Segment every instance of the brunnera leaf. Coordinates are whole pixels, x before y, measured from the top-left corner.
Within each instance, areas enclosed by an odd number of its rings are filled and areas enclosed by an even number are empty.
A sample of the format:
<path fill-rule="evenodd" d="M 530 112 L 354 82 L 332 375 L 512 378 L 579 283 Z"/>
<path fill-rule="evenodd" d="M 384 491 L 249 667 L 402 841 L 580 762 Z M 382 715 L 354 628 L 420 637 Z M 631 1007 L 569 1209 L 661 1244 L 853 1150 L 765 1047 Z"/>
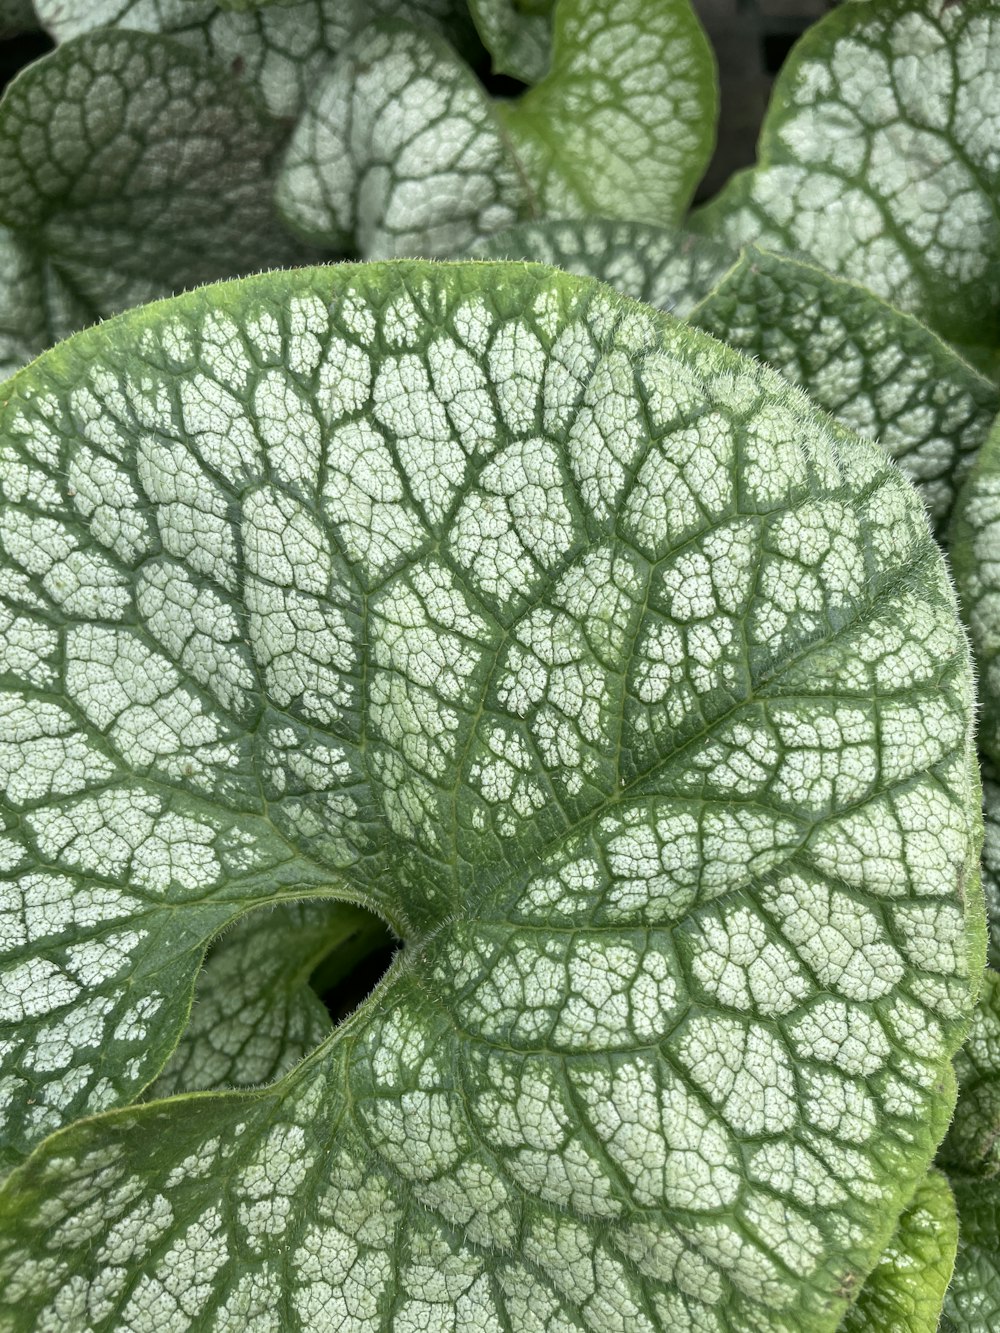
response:
<path fill-rule="evenodd" d="M 967 1042 L 954 1061 L 960 1089 L 955 1117 L 938 1157 L 948 1172 L 959 1208 L 959 1247 L 954 1278 L 946 1296 L 945 1313 L 950 1324 L 943 1325 L 962 1333 L 990 1333 L 1000 1318 L 1000 975 L 988 970 Z"/>
<path fill-rule="evenodd" d="M 5 93 L 0 109 L 0 263 L 5 279 L 0 320 L 0 366 L 9 370 L 77 328 L 126 308 L 207 281 L 301 258 L 302 251 L 282 227 L 271 201 L 270 175 L 281 133 L 260 115 L 245 92 L 178 43 L 133 32 L 104 32 L 69 42 L 23 71 Z"/>
<path fill-rule="evenodd" d="M 470 13 L 485 47 L 490 52 L 493 72 L 509 75 L 527 84 L 536 83 L 547 73 L 551 57 L 552 33 L 552 16 L 555 0 L 469 0 Z"/>
<path fill-rule="evenodd" d="M 700 225 L 738 247 L 750 241 L 801 255 L 910 311 L 954 342 L 996 347 L 1000 340 L 1000 227 L 994 202 L 1000 192 L 1000 157 L 995 153 L 1000 123 L 1000 6 L 996 0 L 857 0 L 840 6 L 808 30 L 781 69 L 761 133 L 757 168 L 740 174 L 701 215 Z"/>
<path fill-rule="evenodd" d="M 947 577 L 915 492 L 878 448 L 840 428 L 779 377 L 686 326 L 590 281 L 534 265 L 393 263 L 272 274 L 194 292 L 83 332 L 13 377 L 0 413 L 2 456 L 4 899 L 0 1055 L 8 1163 L 58 1127 L 8 1178 L 0 1196 L 0 1307 L 9 1329 L 263 1328 L 337 1330 L 832 1330 L 887 1244 L 942 1135 L 952 1099 L 949 1058 L 964 1032 L 980 960 L 970 666 Z M 299 899 L 354 901 L 387 920 L 406 945 L 368 1001 L 276 1085 L 250 1093 L 192 1095 L 132 1106 L 177 1042 L 206 942 L 253 907 Z"/>
<path fill-rule="evenodd" d="M 1000 765 L 1000 421 L 999 417 L 993 425 L 957 497 L 949 537 L 949 549 L 964 619 L 968 629 L 976 662 L 981 710 L 978 731 L 978 746 L 991 763 L 993 774 Z"/>
<path fill-rule="evenodd" d="M 538 215 L 551 218 L 610 217 L 669 226 L 683 215 L 713 150 L 718 101 L 714 56 L 689 0 L 558 0 L 555 9 L 551 65 L 544 78 L 515 101 L 499 107 L 536 198 Z"/>
<path fill-rule="evenodd" d="M 374 18 L 398 16 L 446 33 L 464 47 L 473 35 L 464 0 L 291 0 L 267 4 L 221 4 L 214 0 L 43 0 L 34 0 L 42 24 L 59 42 L 106 27 L 167 35 L 188 45 L 228 74 L 240 77 L 272 116 L 290 120 L 299 114 L 311 89 L 327 63 L 353 35 Z"/>
<path fill-rule="evenodd" d="M 936 528 L 941 531 L 950 515 L 957 488 L 985 439 L 1000 406 L 1000 391 L 924 325 L 854 283 L 836 277 L 815 266 L 751 248 L 688 316 L 693 323 L 741 350 L 762 358 L 807 391 L 812 400 L 857 432 L 878 440 L 920 490 Z"/>
<path fill-rule="evenodd" d="M 945 1293 L 953 1271 L 958 1240 L 958 1228 L 955 1201 L 945 1175 L 933 1168 L 919 1186 L 900 1218 L 895 1235 L 865 1283 L 857 1301 L 840 1325 L 840 1333 L 938 1333 Z"/>
<path fill-rule="evenodd" d="M 987 918 L 988 942 L 988 961 L 991 967 L 1000 971 L 1000 781 L 993 763 L 984 757 L 981 761 L 983 796 L 984 834 L 981 868 Z"/>
<path fill-rule="evenodd" d="M 327 984 L 345 976 L 356 963 L 391 938 L 376 917 L 355 907 L 337 903 L 311 901 L 280 904 L 272 910 L 254 911 L 245 916 L 212 945 L 198 979 L 191 1016 L 166 1065 L 146 1094 L 147 1099 L 181 1092 L 210 1091 L 267 1084 L 287 1072 L 329 1035 L 332 1026 L 330 1013 L 310 983 L 310 975 L 322 962 Z"/>
<path fill-rule="evenodd" d="M 417 254 L 429 257 L 460 253 L 493 231 L 510 226 L 528 206 L 528 195 L 492 103 L 471 71 L 443 38 L 404 23 L 389 20 L 371 24 L 343 50 L 318 83 L 288 145 L 277 187 L 278 206 L 290 226 L 307 239 L 374 259 Z"/>
<path fill-rule="evenodd" d="M 645 224 L 593 218 L 585 221 L 526 222 L 491 236 L 474 250 L 478 257 L 498 259 L 520 259 L 548 264 L 605 282 L 623 294 L 683 317 L 707 294 L 730 265 L 731 257 L 726 248 L 699 234 Z"/>
<path fill-rule="evenodd" d="M 490 238 L 476 252 L 492 258 L 522 258 L 548 263 L 605 281 L 620 291 L 684 317 L 741 350 L 767 361 L 848 427 L 878 440 L 921 492 L 938 531 L 943 527 L 954 502 L 955 490 L 985 438 L 999 405 L 997 388 L 926 327 L 861 287 L 808 264 L 749 247 L 734 266 L 724 248 L 703 234 L 592 219 L 586 222 L 526 223 Z"/>

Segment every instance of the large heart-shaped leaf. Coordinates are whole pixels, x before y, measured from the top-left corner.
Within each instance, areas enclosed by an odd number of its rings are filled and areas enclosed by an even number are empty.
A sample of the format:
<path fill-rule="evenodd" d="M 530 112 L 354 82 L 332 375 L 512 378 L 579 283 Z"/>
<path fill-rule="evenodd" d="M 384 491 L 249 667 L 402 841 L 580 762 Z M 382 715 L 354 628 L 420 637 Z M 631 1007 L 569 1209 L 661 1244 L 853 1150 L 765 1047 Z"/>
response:
<path fill-rule="evenodd" d="M 0 417 L 3 483 L 5 900 L 0 1028 L 7 1161 L 67 1123 L 9 1176 L 0 1198 L 0 1301 L 9 1328 L 593 1330 L 832 1330 L 886 1245 L 951 1111 L 949 1056 L 962 1035 L 980 955 L 969 663 L 947 578 L 916 495 L 880 450 L 840 429 L 777 376 L 681 324 L 580 278 L 531 266 L 385 264 L 271 275 L 199 291 L 82 333 L 13 378 Z M 172 1098 L 68 1122 L 140 1094 L 165 1060 L 181 1029 L 206 940 L 255 905 L 312 896 L 368 905 L 407 942 L 377 990 L 318 1050 L 268 1090 Z"/>
<path fill-rule="evenodd" d="M 690 316 L 692 322 L 746 352 L 762 358 L 807 390 L 812 399 L 850 427 L 879 441 L 919 489 L 939 531 L 950 514 L 957 488 L 985 439 L 1000 406 L 997 388 L 916 319 L 901 313 L 863 288 L 811 265 L 750 248 Z"/>
<path fill-rule="evenodd" d="M 545 78 L 517 100 L 500 108 L 538 202 L 541 216 L 560 218 L 599 216 L 666 225 L 678 220 L 689 202 L 713 149 L 718 100 L 713 53 L 688 0 L 557 0 L 551 66 Z"/>
<path fill-rule="evenodd" d="M 347 46 L 320 81 L 290 141 L 278 185 L 278 203 L 288 223 L 307 239 L 353 250 L 366 257 L 458 254 L 491 232 L 510 226 L 527 206 L 527 192 L 493 106 L 473 74 L 444 39 L 399 21 L 372 24 Z"/>
<path fill-rule="evenodd" d="M 913 312 L 954 342 L 1000 344 L 1000 231 L 995 202 L 1000 193 L 1000 158 L 995 151 L 1000 124 L 1000 6 L 996 0 L 858 0 L 841 6 L 810 29 L 781 70 L 761 134 L 757 169 L 738 176 L 701 215 L 701 225 L 739 246 L 749 241 L 801 254 Z"/>
<path fill-rule="evenodd" d="M 235 74 L 247 83 L 273 117 L 295 118 L 326 64 L 356 32 L 374 18 L 399 16 L 444 32 L 464 45 L 472 34 L 464 0 L 285 0 L 281 3 L 249 5 L 220 4 L 215 0 L 85 0 L 34 0 L 41 22 L 60 42 L 100 28 L 116 28 L 168 35 L 190 46 L 230 74 Z"/>
<path fill-rule="evenodd" d="M 9 370 L 75 329 L 123 309 L 202 282 L 301 258 L 301 250 L 281 226 L 270 199 L 270 172 L 281 138 L 241 89 L 177 43 L 136 33 L 108 32 L 72 41 L 22 72 L 0 103 L 0 303 L 0 369 Z"/>

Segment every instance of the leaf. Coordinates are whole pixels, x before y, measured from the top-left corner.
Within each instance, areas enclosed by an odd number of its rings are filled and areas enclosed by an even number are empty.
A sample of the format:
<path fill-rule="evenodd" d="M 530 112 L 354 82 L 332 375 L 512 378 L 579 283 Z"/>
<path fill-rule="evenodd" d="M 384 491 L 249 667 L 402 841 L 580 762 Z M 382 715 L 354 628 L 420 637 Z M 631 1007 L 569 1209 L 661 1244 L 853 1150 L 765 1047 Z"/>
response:
<path fill-rule="evenodd" d="M 474 76 L 444 40 L 406 24 L 387 21 L 369 26 L 344 50 L 320 82 L 289 143 L 277 189 L 278 205 L 286 220 L 302 237 L 335 247 L 351 248 L 364 257 L 458 254 L 490 232 L 512 224 L 526 203 L 524 188 L 491 103 Z"/>
<path fill-rule="evenodd" d="M 958 1229 L 955 1202 L 946 1179 L 939 1171 L 932 1170 L 918 1187 L 913 1199 L 901 1216 L 895 1235 L 863 1287 L 855 1306 L 850 1309 L 841 1326 L 842 1333 L 937 1333 L 946 1290 L 953 1270 L 958 1239 Z"/>
<path fill-rule="evenodd" d="M 484 258 L 529 260 L 549 264 L 608 283 L 622 293 L 683 317 L 711 288 L 730 263 L 727 251 L 700 235 L 636 223 L 592 219 L 584 222 L 525 223 L 492 235 L 475 249 Z"/>
<path fill-rule="evenodd" d="M 994 203 L 1000 191 L 1000 160 L 995 152 L 1000 120 L 1000 11 L 995 0 L 859 0 L 841 6 L 811 27 L 789 56 L 778 77 L 760 137 L 757 169 L 739 174 L 701 216 L 699 225 L 738 248 L 749 241 L 804 256 L 918 316 L 947 339 L 996 347 L 1000 340 L 1000 228 Z"/>
<path fill-rule="evenodd" d="M 946 1294 L 942 1329 L 952 1333 L 992 1333 L 1000 1320 L 1000 1186 L 994 1181 L 984 1184 L 978 1181 L 953 1179 L 952 1186 L 958 1207 L 960 1235 L 954 1276 Z"/>
<path fill-rule="evenodd" d="M 954 1120 L 938 1157 L 949 1173 L 959 1210 L 960 1240 L 954 1278 L 946 1296 L 945 1315 L 960 1333 L 990 1333 L 1000 1318 L 1000 975 L 987 971 L 969 1038 L 954 1060 L 960 1091 Z"/>
<path fill-rule="evenodd" d="M 0 225 L 0 381 L 41 352 L 54 339 L 49 336 L 44 309 L 44 296 L 41 277 L 27 249 L 10 230 Z M 81 314 L 78 323 L 87 323 L 86 314 Z"/>
<path fill-rule="evenodd" d="M 463 0 L 294 0 L 290 3 L 260 4 L 238 13 L 214 0 L 85 0 L 35 0 L 41 23 L 60 42 L 100 28 L 120 28 L 170 35 L 230 72 L 240 75 L 272 117 L 292 120 L 300 114 L 310 90 L 326 65 L 352 35 L 374 18 L 398 15 L 445 32 L 465 48 L 472 30 Z"/>
<path fill-rule="evenodd" d="M 3 1009 L 8 1161 L 61 1122 L 0 1192 L 0 1306 L 13 1329 L 144 1327 L 433 1330 L 754 1328 L 784 1333 L 832 1331 L 926 1170 L 953 1103 L 949 1056 L 965 1030 L 980 952 L 969 661 L 944 567 L 914 492 L 878 449 L 842 430 L 773 374 L 687 327 L 587 280 L 535 266 L 405 264 L 334 266 L 203 289 L 81 333 L 15 376 L 0 415 L 7 725 Z M 389 922 L 406 945 L 370 998 L 313 1053 L 270 1089 L 123 1105 L 146 1087 L 178 1038 L 206 940 L 256 905 L 325 898 L 359 903 Z"/>
<path fill-rule="evenodd" d="M 384 927 L 368 913 L 344 905 L 312 902 L 283 904 L 271 912 L 255 911 L 239 921 L 211 949 L 199 977 L 191 1018 L 162 1072 L 150 1088 L 147 1097 L 165 1097 L 178 1092 L 207 1091 L 267 1084 L 289 1071 L 326 1038 L 333 1029 L 328 1011 L 309 983 L 309 975 L 322 959 L 332 953 L 328 973 L 343 972 L 387 937 Z"/>
<path fill-rule="evenodd" d="M 950 534 L 949 549 L 956 583 L 977 666 L 980 702 L 978 741 L 980 748 L 994 766 L 1000 764 L 1000 423 L 997 419 L 957 497 Z"/>
<path fill-rule="evenodd" d="M 493 73 L 507 74 L 528 84 L 536 83 L 547 73 L 551 59 L 552 29 L 552 11 L 556 0 L 542 0 L 533 4 L 528 0 L 469 0 L 470 11 L 481 39 L 491 55 Z"/>
<path fill-rule="evenodd" d="M 540 215 L 555 218 L 605 216 L 669 226 L 682 216 L 713 150 L 718 100 L 714 56 L 688 0 L 557 0 L 551 66 L 545 78 L 514 102 L 499 107 L 537 199 Z"/>
<path fill-rule="evenodd" d="M 8 279 L 0 323 L 8 332 L 0 348 L 7 370 L 84 324 L 188 286 L 301 257 L 301 251 L 281 227 L 270 201 L 269 169 L 279 141 L 278 131 L 265 123 L 244 94 L 177 43 L 133 33 L 108 32 L 70 42 L 24 70 L 9 88 L 0 107 L 0 250 L 0 262 Z"/>
<path fill-rule="evenodd" d="M 982 855 L 982 875 L 987 917 L 988 939 L 988 962 L 991 967 L 1000 970 L 1000 780 L 991 762 L 985 758 L 981 761 L 983 788 L 984 840 Z"/>
<path fill-rule="evenodd" d="M 953 506 L 956 490 L 987 435 L 1000 405 L 998 390 L 915 318 L 901 313 L 860 286 L 834 277 L 814 266 L 750 248 L 689 317 L 693 322 L 736 348 L 763 359 L 806 390 L 813 400 L 850 428 L 878 440 L 920 490 L 934 523 L 940 531 Z"/>

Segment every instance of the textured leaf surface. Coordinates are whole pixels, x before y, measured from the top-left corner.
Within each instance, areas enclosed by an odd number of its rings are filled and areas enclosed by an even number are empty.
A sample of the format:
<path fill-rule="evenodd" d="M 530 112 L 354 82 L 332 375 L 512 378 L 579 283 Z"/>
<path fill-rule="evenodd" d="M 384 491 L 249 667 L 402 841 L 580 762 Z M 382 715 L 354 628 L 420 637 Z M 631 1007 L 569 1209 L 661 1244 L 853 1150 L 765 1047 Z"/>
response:
<path fill-rule="evenodd" d="M 212 946 L 198 980 L 191 1017 L 167 1063 L 147 1094 L 148 1099 L 183 1092 L 219 1090 L 265 1084 L 288 1072 L 328 1036 L 333 1026 L 327 1009 L 308 981 L 318 963 L 325 959 L 328 978 L 344 973 L 357 959 L 386 938 L 385 929 L 369 914 L 347 905 L 314 902 L 281 904 L 272 911 L 256 911 L 241 920 Z"/>
<path fill-rule="evenodd" d="M 995 346 L 1000 342 L 1000 229 L 995 202 L 1000 192 L 1000 7 L 995 0 L 860 0 L 841 6 L 809 30 L 781 70 L 761 135 L 758 168 L 738 176 L 701 216 L 701 224 L 738 246 L 750 241 L 803 255 L 916 314 L 951 340 Z"/>
<path fill-rule="evenodd" d="M 553 0 L 469 0 L 469 7 L 481 39 L 491 55 L 494 72 L 507 74 L 529 84 L 538 82 L 547 72 L 551 57 Z"/>
<path fill-rule="evenodd" d="M 540 215 L 557 218 L 603 216 L 665 225 L 677 221 L 686 207 L 713 151 L 717 96 L 713 54 L 688 0 L 560 0 L 556 7 L 551 68 L 545 78 L 502 112 L 537 198 Z"/>
<path fill-rule="evenodd" d="M 580 278 L 533 266 L 345 265 L 204 289 L 77 336 L 14 378 L 2 417 L 6 826 L 2 1062 L 10 1160 L 57 1123 L 135 1096 L 163 1064 L 182 1024 L 205 941 L 252 905 L 312 896 L 357 901 L 380 913 L 407 943 L 371 1000 L 271 1090 L 155 1101 L 69 1126 L 12 1173 L 3 1189 L 0 1288 L 8 1329 L 242 1328 L 432 1330 L 831 1330 L 883 1248 L 951 1113 L 950 1056 L 971 1003 L 970 934 L 962 904 L 975 893 L 969 663 L 944 569 L 914 492 L 876 447 L 841 430 L 782 380 L 693 330 Z"/>
<path fill-rule="evenodd" d="M 987 436 L 1000 404 L 997 387 L 978 373 L 927 328 L 862 288 L 808 264 L 750 249 L 690 316 L 694 323 L 741 350 L 762 358 L 806 390 L 812 399 L 852 429 L 878 440 L 918 487 L 936 526 L 940 529 L 953 507 L 956 489 Z"/>
<path fill-rule="evenodd" d="M 289 223 L 306 238 L 351 249 L 365 257 L 458 254 L 489 233 L 512 224 L 526 204 L 525 189 L 489 98 L 446 41 L 401 22 L 372 24 L 345 49 L 319 84 L 289 143 L 278 187 L 278 204 Z"/>
<path fill-rule="evenodd" d="M 841 1325 L 842 1333 L 937 1333 L 946 1290 L 954 1268 L 958 1231 L 955 1202 L 946 1178 L 933 1169 L 919 1186 L 913 1199 L 901 1216 L 895 1235 L 867 1280 L 857 1301 Z"/>
<path fill-rule="evenodd" d="M 981 762 L 983 791 L 984 837 L 982 856 L 982 878 L 985 897 L 988 933 L 988 961 L 991 967 L 1000 970 L 1000 780 L 992 763 L 984 758 Z"/>
<path fill-rule="evenodd" d="M 291 3 L 260 5 L 237 13 L 210 0 L 42 0 L 35 4 L 41 21 L 59 42 L 100 28 L 113 27 L 170 35 L 245 80 L 272 116 L 286 118 L 297 116 L 322 69 L 355 32 L 373 19 L 398 15 L 441 29 L 460 41 L 470 25 L 463 0 L 295 0 Z"/>
<path fill-rule="evenodd" d="M 682 316 L 706 295 L 731 262 L 727 251 L 703 236 L 644 224 L 593 219 L 585 222 L 524 223 L 490 237 L 476 252 L 486 258 L 519 259 L 545 263 L 608 283 L 621 293 Z"/>
<path fill-rule="evenodd" d="M 75 329 L 125 308 L 213 279 L 295 259 L 301 252 L 280 224 L 270 201 L 269 171 L 280 139 L 241 91 L 177 43 L 133 33 L 102 33 L 72 41 L 22 72 L 0 103 L 0 263 L 5 281 L 0 303 L 0 357 L 8 369 Z"/>
<path fill-rule="evenodd" d="M 950 1175 L 959 1209 L 960 1242 L 954 1279 L 946 1297 L 945 1313 L 959 1333 L 991 1333 L 1000 1320 L 1000 974 L 987 972 L 969 1038 L 954 1062 L 960 1090 L 955 1118 L 939 1155 Z"/>
<path fill-rule="evenodd" d="M 994 424 L 957 498 L 951 530 L 949 547 L 956 582 L 978 669 L 978 690 L 981 708 L 978 735 L 979 746 L 995 767 L 1000 764 L 1000 422 L 999 418 Z"/>
<path fill-rule="evenodd" d="M 40 273 L 27 249 L 10 229 L 0 225 L 0 379 L 4 378 L 36 355 L 55 339 L 50 336 L 45 310 L 45 297 Z M 52 322 L 64 326 L 70 317 L 70 313 L 61 311 Z M 85 312 L 80 312 L 77 325 L 88 323 Z"/>

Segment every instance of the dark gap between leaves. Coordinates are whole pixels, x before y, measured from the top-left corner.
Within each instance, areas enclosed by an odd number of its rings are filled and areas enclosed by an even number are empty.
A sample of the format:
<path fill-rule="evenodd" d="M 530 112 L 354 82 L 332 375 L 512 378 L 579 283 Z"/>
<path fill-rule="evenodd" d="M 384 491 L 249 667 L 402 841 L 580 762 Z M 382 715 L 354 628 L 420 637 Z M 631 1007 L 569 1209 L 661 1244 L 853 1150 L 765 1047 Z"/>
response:
<path fill-rule="evenodd" d="M 55 44 L 49 35 L 41 31 L 23 33 L 0 40 L 0 92 L 4 89 L 21 69 L 37 60 L 52 50 Z"/>
<path fill-rule="evenodd" d="M 351 948 L 351 944 L 346 944 L 318 965 L 310 978 L 310 985 L 326 1007 L 334 1024 L 338 1024 L 350 1015 L 368 996 L 386 973 L 394 957 L 404 946 L 380 922 L 357 938 L 351 958 L 345 964 L 344 951 Z"/>

